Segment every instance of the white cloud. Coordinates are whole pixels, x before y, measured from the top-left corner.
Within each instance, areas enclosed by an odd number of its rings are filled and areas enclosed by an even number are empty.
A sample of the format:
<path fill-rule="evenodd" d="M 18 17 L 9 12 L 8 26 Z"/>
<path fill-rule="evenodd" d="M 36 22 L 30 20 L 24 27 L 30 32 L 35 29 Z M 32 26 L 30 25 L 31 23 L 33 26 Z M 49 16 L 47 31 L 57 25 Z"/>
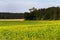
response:
<path fill-rule="evenodd" d="M 4 1 L 0 1 L 0 11 L 4 11 L 11 12 L 19 12 L 26 11 L 27 10 L 28 12 L 28 9 L 37 5 L 37 3 L 32 1 L 26 1 L 28 2 L 24 1 L 16 1 L 18 0 L 13 1 L 9 0 L 11 1 L 5 0 L 6 1 L 2 0 Z"/>
<path fill-rule="evenodd" d="M 59 5 L 60 2 L 58 1 L 57 3 L 56 0 L 44 0 L 46 1 L 42 0 L 0 0 L 0 11 L 13 12 L 21 12 L 28 11 L 28 9 L 34 7 L 38 8 L 42 8 L 46 7 L 55 6 Z"/>

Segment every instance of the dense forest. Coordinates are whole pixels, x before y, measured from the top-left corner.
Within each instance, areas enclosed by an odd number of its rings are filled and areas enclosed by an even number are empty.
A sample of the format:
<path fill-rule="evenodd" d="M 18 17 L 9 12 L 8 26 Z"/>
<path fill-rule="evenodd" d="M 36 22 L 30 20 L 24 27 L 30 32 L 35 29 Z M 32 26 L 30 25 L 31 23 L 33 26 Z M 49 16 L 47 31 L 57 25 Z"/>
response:
<path fill-rule="evenodd" d="M 4 12 L 0 12 L 0 19 L 19 19 L 23 18 L 27 20 L 60 20 L 60 7 L 55 7 L 43 8 L 39 9 L 32 7 L 34 8 L 29 9 L 30 12 L 18 13 L 10 13 Z"/>
<path fill-rule="evenodd" d="M 44 8 L 38 9 L 33 7 L 34 8 L 28 10 L 30 10 L 29 14 L 28 12 L 23 13 L 25 14 L 25 19 L 28 20 L 60 20 L 60 7 L 54 7 Z"/>
<path fill-rule="evenodd" d="M 0 12 L 0 19 L 20 19 L 24 18 L 24 14 L 22 13 L 12 13 L 4 12 Z"/>

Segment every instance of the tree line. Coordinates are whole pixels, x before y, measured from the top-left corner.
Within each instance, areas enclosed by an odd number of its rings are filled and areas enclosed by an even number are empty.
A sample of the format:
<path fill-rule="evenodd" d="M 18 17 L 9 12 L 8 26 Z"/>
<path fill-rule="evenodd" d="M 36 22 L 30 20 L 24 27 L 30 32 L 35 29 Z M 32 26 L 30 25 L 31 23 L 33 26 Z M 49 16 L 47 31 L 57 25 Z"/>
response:
<path fill-rule="evenodd" d="M 23 19 L 24 18 L 24 14 L 22 13 L 12 13 L 4 12 L 0 12 L 0 19 Z"/>
<path fill-rule="evenodd" d="M 30 12 L 25 12 L 24 14 L 24 18 L 27 20 L 60 20 L 60 7 L 55 7 L 43 8 L 39 9 L 32 7 L 34 8 L 30 9 L 29 8 Z"/>
<path fill-rule="evenodd" d="M 0 19 L 20 19 L 24 18 L 26 20 L 60 20 L 60 7 L 54 7 L 44 8 L 38 9 L 34 7 L 28 10 L 31 12 L 18 13 L 14 13 L 6 12 L 0 12 Z"/>

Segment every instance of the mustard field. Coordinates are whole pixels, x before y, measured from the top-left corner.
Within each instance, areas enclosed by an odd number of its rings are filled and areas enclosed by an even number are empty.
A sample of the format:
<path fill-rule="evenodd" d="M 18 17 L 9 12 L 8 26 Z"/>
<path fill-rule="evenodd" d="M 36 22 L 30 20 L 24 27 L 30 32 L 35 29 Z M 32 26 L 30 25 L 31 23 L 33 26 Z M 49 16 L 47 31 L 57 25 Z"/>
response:
<path fill-rule="evenodd" d="M 54 21 L 0 21 L 0 40 L 60 40 L 60 21 L 58 20 Z"/>

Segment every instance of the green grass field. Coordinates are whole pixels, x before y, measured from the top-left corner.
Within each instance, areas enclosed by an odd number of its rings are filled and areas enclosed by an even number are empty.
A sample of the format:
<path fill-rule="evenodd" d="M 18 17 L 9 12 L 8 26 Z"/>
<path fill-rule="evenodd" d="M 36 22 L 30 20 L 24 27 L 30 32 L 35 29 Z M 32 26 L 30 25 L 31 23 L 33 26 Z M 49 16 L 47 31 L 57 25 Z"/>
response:
<path fill-rule="evenodd" d="M 60 21 L 59 20 L 57 21 L 21 21 L 23 22 L 17 21 L 0 21 L 0 40 L 60 40 Z"/>

